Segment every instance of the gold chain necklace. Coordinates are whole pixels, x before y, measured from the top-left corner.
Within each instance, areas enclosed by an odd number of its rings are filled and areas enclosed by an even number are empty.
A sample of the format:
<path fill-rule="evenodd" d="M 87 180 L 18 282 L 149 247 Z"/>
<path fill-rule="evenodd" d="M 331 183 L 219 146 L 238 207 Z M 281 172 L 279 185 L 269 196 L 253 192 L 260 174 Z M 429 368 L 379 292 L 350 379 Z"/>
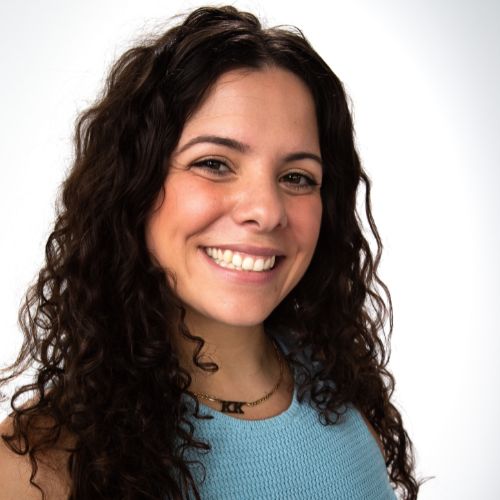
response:
<path fill-rule="evenodd" d="M 190 392 L 190 393 L 198 398 L 213 402 L 220 403 L 221 405 L 221 412 L 226 413 L 231 413 L 244 414 L 242 407 L 244 406 L 253 407 L 269 399 L 278 389 L 282 381 L 284 368 L 283 365 L 284 364 L 277 345 L 275 341 L 272 341 L 276 351 L 276 355 L 280 365 L 280 371 L 279 380 L 272 390 L 261 398 L 252 402 L 234 401 L 223 400 L 203 393 Z"/>

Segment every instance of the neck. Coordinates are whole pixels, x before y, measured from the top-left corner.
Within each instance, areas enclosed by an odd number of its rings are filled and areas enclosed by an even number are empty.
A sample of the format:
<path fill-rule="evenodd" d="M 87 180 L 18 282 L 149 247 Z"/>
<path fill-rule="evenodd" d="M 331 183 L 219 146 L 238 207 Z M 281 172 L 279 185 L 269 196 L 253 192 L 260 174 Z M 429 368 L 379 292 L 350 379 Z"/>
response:
<path fill-rule="evenodd" d="M 202 338 L 205 343 L 199 357 L 200 362 L 215 362 L 219 368 L 215 373 L 207 372 L 195 366 L 192 359 L 197 344 L 181 337 L 177 340 L 182 366 L 190 373 L 192 380 L 189 390 L 195 392 L 208 394 L 222 399 L 235 400 L 252 400 L 257 399 L 273 388 L 279 378 L 280 366 L 272 341 L 265 332 L 262 324 L 251 326 L 240 326 L 228 325 L 200 318 L 193 314 L 186 314 L 186 323 L 191 334 Z"/>

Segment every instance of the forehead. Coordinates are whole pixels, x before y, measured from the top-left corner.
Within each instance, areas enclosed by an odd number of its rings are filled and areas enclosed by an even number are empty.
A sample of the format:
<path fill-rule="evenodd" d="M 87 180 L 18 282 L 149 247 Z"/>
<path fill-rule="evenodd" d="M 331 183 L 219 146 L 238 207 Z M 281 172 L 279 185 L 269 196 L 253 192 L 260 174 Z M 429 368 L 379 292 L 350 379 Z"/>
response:
<path fill-rule="evenodd" d="M 240 139 L 250 143 L 255 142 L 284 141 L 293 146 L 306 145 L 319 148 L 315 106 L 311 93 L 305 83 L 291 72 L 280 68 L 273 67 L 258 70 L 248 69 L 233 70 L 222 75 L 215 83 L 200 106 L 186 123 L 180 142 L 188 141 L 198 134 L 204 133 L 219 134 Z"/>

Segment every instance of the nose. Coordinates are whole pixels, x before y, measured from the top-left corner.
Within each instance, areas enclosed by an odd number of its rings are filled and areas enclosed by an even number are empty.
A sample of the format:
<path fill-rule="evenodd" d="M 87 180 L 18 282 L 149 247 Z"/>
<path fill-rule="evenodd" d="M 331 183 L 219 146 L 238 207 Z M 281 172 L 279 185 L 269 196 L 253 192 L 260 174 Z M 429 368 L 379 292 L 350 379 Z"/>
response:
<path fill-rule="evenodd" d="M 255 173 L 252 179 L 248 179 L 236 186 L 235 203 L 233 207 L 233 218 L 236 223 L 246 225 L 261 232 L 270 232 L 276 229 L 286 227 L 288 223 L 284 196 L 277 181 L 266 176 Z"/>

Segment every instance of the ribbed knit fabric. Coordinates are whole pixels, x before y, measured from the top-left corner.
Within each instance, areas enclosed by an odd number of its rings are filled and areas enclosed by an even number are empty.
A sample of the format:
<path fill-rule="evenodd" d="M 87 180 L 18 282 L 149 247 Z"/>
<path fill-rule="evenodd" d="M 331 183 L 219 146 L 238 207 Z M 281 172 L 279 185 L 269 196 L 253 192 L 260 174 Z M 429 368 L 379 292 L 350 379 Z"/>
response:
<path fill-rule="evenodd" d="M 206 476 L 203 482 L 203 469 L 195 464 L 190 466 L 198 482 L 199 491 L 203 500 L 231 500 L 240 499 L 271 500 L 335 499 L 344 500 L 394 500 L 396 496 L 390 485 L 386 468 L 380 449 L 357 410 L 350 406 L 338 424 L 325 426 L 320 423 L 317 412 L 305 401 L 299 405 L 295 390 L 291 404 L 286 411 L 274 417 L 262 420 L 241 420 L 216 411 L 205 405 L 200 404 L 200 414 L 214 416 L 211 420 L 193 419 L 195 426 L 194 438 L 210 443 L 212 449 L 208 452 L 190 451 L 186 458 L 200 460 L 205 468 Z"/>

